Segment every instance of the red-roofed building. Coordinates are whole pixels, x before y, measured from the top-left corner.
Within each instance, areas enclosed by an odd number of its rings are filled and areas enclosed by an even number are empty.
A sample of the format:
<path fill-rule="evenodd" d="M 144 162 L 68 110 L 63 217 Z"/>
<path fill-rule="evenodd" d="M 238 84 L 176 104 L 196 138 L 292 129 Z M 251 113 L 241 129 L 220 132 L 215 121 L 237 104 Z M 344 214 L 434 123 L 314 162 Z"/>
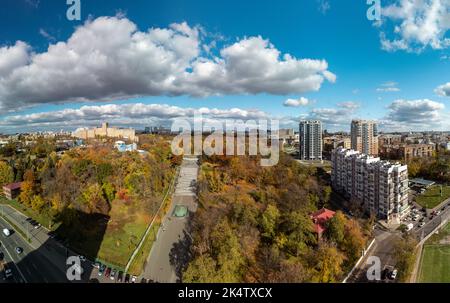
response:
<path fill-rule="evenodd" d="M 318 235 L 319 240 L 326 229 L 325 227 L 325 223 L 332 218 L 335 214 L 335 212 L 331 210 L 324 208 L 323 208 L 318 211 L 312 214 L 311 217 L 313 221 L 314 225 L 314 230 Z"/>
<path fill-rule="evenodd" d="M 7 199 L 11 200 L 16 198 L 20 193 L 22 182 L 16 182 L 18 183 L 14 183 L 8 184 L 3 186 L 3 192 Z"/>

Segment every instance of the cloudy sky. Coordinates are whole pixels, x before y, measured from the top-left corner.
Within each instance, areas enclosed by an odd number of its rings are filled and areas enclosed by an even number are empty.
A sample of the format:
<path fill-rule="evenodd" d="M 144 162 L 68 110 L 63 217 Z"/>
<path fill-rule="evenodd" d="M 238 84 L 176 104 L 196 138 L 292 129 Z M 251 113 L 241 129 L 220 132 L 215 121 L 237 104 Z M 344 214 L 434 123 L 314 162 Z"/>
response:
<path fill-rule="evenodd" d="M 117 125 L 141 128 L 145 126 L 170 125 L 173 118 L 190 117 L 198 111 L 209 118 L 224 119 L 280 119 L 280 126 L 295 127 L 300 119 L 321 119 L 328 130 L 348 130 L 351 118 L 378 119 L 382 130 L 450 130 L 450 0 L 381 0 L 381 20 L 369 20 L 366 13 L 369 8 L 365 0 L 353 0 L 351 7 L 337 0 L 268 1 L 222 1 L 125 1 L 115 0 L 81 1 L 81 21 L 69 21 L 66 17 L 67 6 L 64 0 L 4 0 L 0 13 L 0 132 L 7 133 L 35 130 L 73 130 L 79 127 L 97 125 L 104 121 Z"/>

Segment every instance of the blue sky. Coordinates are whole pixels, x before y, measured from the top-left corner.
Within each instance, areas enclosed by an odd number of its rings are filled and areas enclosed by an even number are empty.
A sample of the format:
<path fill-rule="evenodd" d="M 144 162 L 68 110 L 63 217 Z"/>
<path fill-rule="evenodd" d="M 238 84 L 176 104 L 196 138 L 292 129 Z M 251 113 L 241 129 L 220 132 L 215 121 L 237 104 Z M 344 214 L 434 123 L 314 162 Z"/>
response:
<path fill-rule="evenodd" d="M 29 130 L 72 129 L 86 125 L 98 124 L 106 118 L 118 124 L 131 125 L 142 128 L 146 125 L 167 123 L 174 115 L 170 111 L 177 110 L 187 115 L 183 110 L 204 107 L 210 109 L 209 116 L 216 117 L 218 108 L 221 117 L 236 117 L 235 112 L 227 112 L 233 108 L 241 109 L 237 117 L 259 118 L 264 117 L 280 118 L 280 124 L 294 127 L 298 120 L 304 118 L 321 118 L 330 130 L 348 130 L 350 118 L 377 119 L 385 130 L 450 130 L 447 125 L 450 90 L 450 67 L 449 2 L 445 0 L 404 0 L 380 1 L 383 9 L 381 22 L 367 20 L 366 12 L 369 7 L 364 0 L 355 0 L 349 5 L 337 0 L 249 1 L 183 1 L 179 0 L 159 1 L 81 0 L 81 21 L 69 21 L 66 17 L 67 6 L 64 0 L 5 0 L 0 14 L 0 132 L 6 133 Z M 184 24 L 199 37 L 196 41 L 200 50 L 186 59 L 184 53 L 176 52 L 185 62 L 167 74 L 166 80 L 172 77 L 177 80 L 165 90 L 164 85 L 149 88 L 144 85 L 134 88 L 126 76 L 113 78 L 104 74 L 114 74 L 118 67 L 86 67 L 87 76 L 83 77 L 83 69 L 67 76 L 67 81 L 76 81 L 99 71 L 104 86 L 100 89 L 87 84 L 67 88 L 75 90 L 69 94 L 50 87 L 58 81 L 60 70 L 54 65 L 62 62 L 56 58 L 70 54 L 70 46 L 58 52 L 49 52 L 49 45 L 68 41 L 76 30 L 94 24 L 105 16 L 112 17 L 111 24 L 125 20 L 136 27 L 132 32 L 148 33 L 152 28 L 169 29 L 172 24 Z M 264 50 L 277 50 L 279 54 L 276 64 L 268 67 L 268 71 L 280 68 L 279 74 L 268 79 L 257 77 L 237 79 L 235 83 L 226 83 L 241 64 L 249 64 L 257 69 L 260 63 L 237 52 L 246 41 L 263 52 L 257 54 L 270 54 Z M 192 75 L 186 80 L 182 72 L 192 72 L 193 62 L 201 58 L 214 62 L 218 58 L 224 61 L 227 76 L 223 80 L 215 78 L 205 79 Z M 100 44 L 98 52 L 115 58 L 117 64 L 128 64 L 126 71 L 138 68 L 140 58 L 115 56 L 123 50 L 104 50 Z M 154 80 L 153 65 L 142 65 L 142 82 Z M 296 75 L 290 69 L 282 70 L 285 53 L 295 59 Z M 302 76 L 307 66 L 301 59 L 314 59 L 314 70 L 307 76 Z M 144 107 L 144 113 L 136 115 L 135 103 L 146 105 L 159 104 L 163 107 Z M 34 56 L 47 54 L 55 57 L 42 66 Z M 105 26 L 102 32 L 116 38 L 116 26 Z M 13 50 L 23 52 L 15 65 L 4 62 L 12 62 Z M 297 100 L 307 100 L 294 106 L 284 106 L 287 99 Z M 408 2 L 414 9 L 406 13 L 401 10 Z M 187 35 L 185 29 L 172 29 L 183 37 Z M 235 45 L 226 56 L 220 51 Z M 418 16 L 430 22 L 415 23 Z M 318 67 L 320 60 L 324 60 L 326 67 Z M 83 36 L 82 42 L 96 37 Z M 326 78 L 327 71 L 337 78 Z M 266 46 L 261 46 L 260 41 L 267 41 Z M 71 121 L 66 117 L 79 117 Z M 211 46 L 208 53 L 204 46 Z"/>

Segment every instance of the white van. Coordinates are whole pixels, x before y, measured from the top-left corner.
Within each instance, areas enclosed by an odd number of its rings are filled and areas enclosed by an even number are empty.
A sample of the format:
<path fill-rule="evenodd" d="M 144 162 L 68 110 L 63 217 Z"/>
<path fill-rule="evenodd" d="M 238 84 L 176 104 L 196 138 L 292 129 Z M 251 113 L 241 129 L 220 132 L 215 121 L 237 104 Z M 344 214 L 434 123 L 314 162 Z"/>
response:
<path fill-rule="evenodd" d="M 3 228 L 3 234 L 7 237 L 9 237 L 11 235 L 10 230 L 5 228 L 4 230 Z"/>
<path fill-rule="evenodd" d="M 407 231 L 409 231 L 413 229 L 414 225 L 411 223 L 407 225 L 406 230 Z"/>

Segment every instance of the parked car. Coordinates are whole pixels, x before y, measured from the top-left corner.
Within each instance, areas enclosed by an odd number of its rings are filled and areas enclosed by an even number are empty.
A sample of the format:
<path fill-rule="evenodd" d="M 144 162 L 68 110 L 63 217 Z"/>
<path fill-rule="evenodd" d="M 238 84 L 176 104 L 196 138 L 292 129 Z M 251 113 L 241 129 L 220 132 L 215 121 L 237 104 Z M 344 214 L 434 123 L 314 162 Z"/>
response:
<path fill-rule="evenodd" d="M 137 277 L 133 275 L 131 278 L 131 283 L 136 283 L 137 279 Z"/>
<path fill-rule="evenodd" d="M 10 230 L 5 228 L 4 230 L 3 228 L 3 234 L 7 237 L 9 237 L 11 234 Z"/>
<path fill-rule="evenodd" d="M 93 262 L 93 267 L 99 269 L 100 269 L 100 268 L 102 264 L 99 262 L 95 262 L 94 264 Z"/>
<path fill-rule="evenodd" d="M 143 278 L 141 280 L 141 284 L 147 283 L 147 279 Z"/>
<path fill-rule="evenodd" d="M 3 261 L 4 257 L 4 253 L 0 251 L 0 261 Z"/>
<path fill-rule="evenodd" d="M 25 221 L 29 222 L 33 219 L 29 217 L 28 218 L 27 217 Z"/>
<path fill-rule="evenodd" d="M 123 280 L 123 272 L 121 271 L 119 271 L 117 275 L 117 282 L 121 283 Z"/>
<path fill-rule="evenodd" d="M 104 275 L 106 278 L 109 278 L 111 273 L 111 269 L 112 268 L 108 267 L 105 272 Z"/>
<path fill-rule="evenodd" d="M 23 252 L 23 248 L 19 247 L 16 247 L 15 250 L 17 254 L 21 254 Z"/>
<path fill-rule="evenodd" d="M 101 276 L 104 274 L 106 267 L 105 265 L 101 264 L 99 270 L 98 275 Z"/>
<path fill-rule="evenodd" d="M 86 261 L 86 257 L 82 255 L 80 255 L 78 256 L 81 261 L 84 262 Z"/>
<path fill-rule="evenodd" d="M 110 278 L 111 280 L 115 280 L 116 272 L 116 271 L 114 268 L 111 272 Z"/>
<path fill-rule="evenodd" d="M 4 268 L 5 270 L 5 280 L 11 280 L 13 276 L 11 268 L 9 268 L 5 266 Z"/>
<path fill-rule="evenodd" d="M 399 270 L 395 269 L 391 272 L 390 277 L 392 280 L 396 279 L 398 272 L 398 271 Z"/>
<path fill-rule="evenodd" d="M 130 275 L 128 274 L 125 275 L 125 280 L 124 281 L 125 283 L 129 283 L 130 281 Z"/>
<path fill-rule="evenodd" d="M 421 222 L 419 225 L 420 228 L 424 226 L 425 224 L 425 222 Z"/>

